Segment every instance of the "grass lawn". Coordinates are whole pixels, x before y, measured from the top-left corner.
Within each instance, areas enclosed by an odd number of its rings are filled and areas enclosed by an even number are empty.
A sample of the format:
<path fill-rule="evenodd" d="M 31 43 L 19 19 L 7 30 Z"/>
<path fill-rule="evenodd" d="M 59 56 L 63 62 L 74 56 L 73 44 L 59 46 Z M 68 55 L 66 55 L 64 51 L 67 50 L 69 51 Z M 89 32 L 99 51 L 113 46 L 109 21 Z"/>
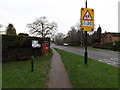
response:
<path fill-rule="evenodd" d="M 95 50 L 104 50 L 108 51 L 112 51 L 114 50 L 107 49 L 95 48 L 88 46 L 88 49 Z M 79 48 L 86 48 L 83 46 L 84 47 L 79 46 L 72 46 L 70 47 Z"/>
<path fill-rule="evenodd" d="M 118 68 L 102 63 L 92 59 L 88 59 L 88 63 L 86 66 L 84 63 L 84 58 L 85 57 L 81 56 L 71 53 L 58 49 L 56 49 L 61 55 L 63 61 L 70 77 L 72 84 L 74 88 L 118 88 Z"/>
<path fill-rule="evenodd" d="M 4 63 L 2 66 L 2 87 L 5 88 L 47 88 L 48 74 L 50 66 L 50 58 L 52 57 L 52 53 L 51 52 L 49 56 L 44 56 L 36 57 L 34 61 L 35 65 L 34 63 L 35 68 L 33 69 L 36 71 L 32 72 L 31 71 L 31 60 L 29 60 L 18 62 L 12 62 Z"/>

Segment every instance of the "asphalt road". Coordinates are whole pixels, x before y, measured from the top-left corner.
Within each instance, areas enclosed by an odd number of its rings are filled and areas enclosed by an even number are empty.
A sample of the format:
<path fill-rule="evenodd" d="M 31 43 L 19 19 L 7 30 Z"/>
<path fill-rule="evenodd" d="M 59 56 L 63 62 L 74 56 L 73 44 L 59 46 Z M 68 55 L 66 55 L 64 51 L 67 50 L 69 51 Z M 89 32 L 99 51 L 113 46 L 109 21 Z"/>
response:
<path fill-rule="evenodd" d="M 120 65 L 117 64 L 120 64 L 120 62 L 118 62 L 118 56 L 120 53 L 115 51 L 100 50 L 96 49 L 88 49 L 88 58 L 89 58 L 100 61 L 101 62 L 108 64 L 113 66 L 120 67 Z M 59 45 L 52 44 L 51 47 L 57 48 L 70 52 L 83 56 L 84 56 L 84 48 L 78 48 L 67 46 L 57 46 Z"/>

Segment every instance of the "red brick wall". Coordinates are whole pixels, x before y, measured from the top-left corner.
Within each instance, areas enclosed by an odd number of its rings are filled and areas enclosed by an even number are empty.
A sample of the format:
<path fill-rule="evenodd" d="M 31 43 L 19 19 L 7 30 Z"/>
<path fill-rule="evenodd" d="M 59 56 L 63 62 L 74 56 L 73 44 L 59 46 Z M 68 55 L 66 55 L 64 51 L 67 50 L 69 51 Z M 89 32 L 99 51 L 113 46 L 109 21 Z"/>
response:
<path fill-rule="evenodd" d="M 115 42 L 116 40 L 120 40 L 120 35 L 119 37 L 117 36 L 113 36 L 110 34 L 105 35 L 107 36 L 102 37 L 102 40 L 101 38 L 102 43 L 105 42 Z"/>

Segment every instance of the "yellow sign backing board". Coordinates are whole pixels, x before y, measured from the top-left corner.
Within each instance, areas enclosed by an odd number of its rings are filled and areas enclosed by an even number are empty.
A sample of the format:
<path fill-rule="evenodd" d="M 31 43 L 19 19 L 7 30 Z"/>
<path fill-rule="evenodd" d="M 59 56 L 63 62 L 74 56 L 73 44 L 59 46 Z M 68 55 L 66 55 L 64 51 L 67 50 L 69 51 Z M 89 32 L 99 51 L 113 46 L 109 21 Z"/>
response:
<path fill-rule="evenodd" d="M 84 31 L 93 31 L 94 29 L 94 10 L 89 8 L 81 8 L 81 30 Z"/>

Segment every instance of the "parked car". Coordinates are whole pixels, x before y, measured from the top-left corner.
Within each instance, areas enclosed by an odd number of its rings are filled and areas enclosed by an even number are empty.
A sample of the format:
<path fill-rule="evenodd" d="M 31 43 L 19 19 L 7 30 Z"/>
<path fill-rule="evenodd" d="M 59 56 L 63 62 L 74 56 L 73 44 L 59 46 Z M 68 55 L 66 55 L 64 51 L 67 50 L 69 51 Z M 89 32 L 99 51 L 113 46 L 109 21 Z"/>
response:
<path fill-rule="evenodd" d="M 68 46 L 68 44 L 66 43 L 62 44 L 65 46 Z"/>

